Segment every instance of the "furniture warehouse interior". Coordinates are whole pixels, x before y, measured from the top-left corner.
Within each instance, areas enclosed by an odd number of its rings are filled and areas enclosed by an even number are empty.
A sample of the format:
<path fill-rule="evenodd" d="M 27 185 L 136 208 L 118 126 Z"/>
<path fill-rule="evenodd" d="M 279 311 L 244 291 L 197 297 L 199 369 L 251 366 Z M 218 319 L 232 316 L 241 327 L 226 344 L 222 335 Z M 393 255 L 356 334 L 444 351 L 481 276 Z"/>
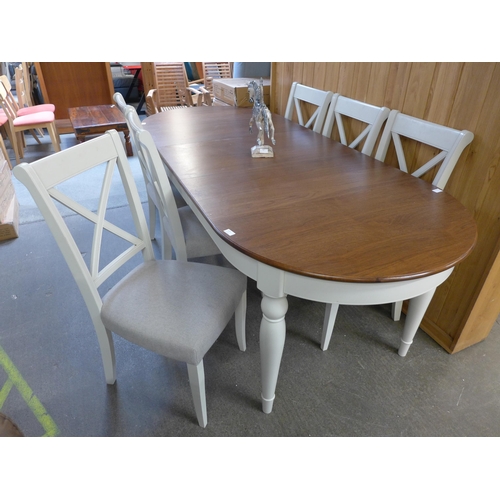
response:
<path fill-rule="evenodd" d="M 500 221 L 498 150 L 500 123 L 500 63 L 490 62 L 21 62 L 0 64 L 0 417 L 0 435 L 17 437 L 500 437 Z"/>

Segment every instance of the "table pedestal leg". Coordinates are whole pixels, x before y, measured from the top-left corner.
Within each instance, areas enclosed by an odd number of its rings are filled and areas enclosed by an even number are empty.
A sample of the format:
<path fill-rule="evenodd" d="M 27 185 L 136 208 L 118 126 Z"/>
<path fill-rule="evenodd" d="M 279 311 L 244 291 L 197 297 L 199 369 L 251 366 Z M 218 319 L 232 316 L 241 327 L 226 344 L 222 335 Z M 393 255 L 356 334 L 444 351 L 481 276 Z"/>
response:
<path fill-rule="evenodd" d="M 410 346 L 423 318 L 429 304 L 434 294 L 435 289 L 433 289 L 420 296 L 410 299 L 403 332 L 398 353 L 402 357 L 406 356 Z"/>
<path fill-rule="evenodd" d="M 286 297 L 272 298 L 263 294 L 261 305 L 263 315 L 260 328 L 261 378 L 262 376 L 262 407 L 264 413 L 270 413 L 272 410 L 278 376 L 285 340 L 286 330 L 285 317 L 288 307 L 288 302 Z"/>

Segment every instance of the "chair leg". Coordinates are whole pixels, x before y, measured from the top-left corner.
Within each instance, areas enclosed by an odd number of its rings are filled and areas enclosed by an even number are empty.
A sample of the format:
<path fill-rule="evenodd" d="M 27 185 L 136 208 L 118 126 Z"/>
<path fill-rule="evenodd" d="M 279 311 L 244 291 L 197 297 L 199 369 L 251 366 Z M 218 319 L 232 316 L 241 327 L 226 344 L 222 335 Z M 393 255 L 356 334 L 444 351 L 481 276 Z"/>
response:
<path fill-rule="evenodd" d="M 325 316 L 324 321 L 322 335 L 321 345 L 321 349 L 324 351 L 328 349 L 329 343 L 332 335 L 337 313 L 338 312 L 339 304 L 326 304 Z"/>
<path fill-rule="evenodd" d="M 162 237 L 161 246 L 161 250 L 162 260 L 168 259 L 172 259 L 173 255 L 173 250 L 172 245 L 164 226 L 164 223 L 160 215 L 160 225 Z"/>
<path fill-rule="evenodd" d="M 401 301 L 392 304 L 392 319 L 395 321 L 399 321 L 401 316 L 403 302 Z"/>
<path fill-rule="evenodd" d="M 31 134 L 38 144 L 41 144 L 41 142 L 37 134 L 37 131 L 34 129 L 30 129 L 30 132 Z"/>
<path fill-rule="evenodd" d="M 247 296 L 247 291 L 245 290 L 243 294 L 235 312 L 235 327 L 237 340 L 239 348 L 242 352 L 246 350 L 246 331 L 245 333 L 246 325 Z"/>
<path fill-rule="evenodd" d="M 196 414 L 198 422 L 201 427 L 205 428 L 207 424 L 207 412 L 206 403 L 205 384 L 205 380 L 203 360 L 197 365 L 187 364 L 189 380 Z"/>
<path fill-rule="evenodd" d="M 55 151 L 57 152 L 61 151 L 60 142 L 60 138 L 56 128 L 55 123 L 50 123 L 47 127 L 53 146 Z"/>
<path fill-rule="evenodd" d="M 96 330 L 98 340 L 107 384 L 111 385 L 116 382 L 116 366 L 114 346 L 112 335 L 112 332 L 106 328 L 102 323 L 98 324 L 94 323 Z"/>

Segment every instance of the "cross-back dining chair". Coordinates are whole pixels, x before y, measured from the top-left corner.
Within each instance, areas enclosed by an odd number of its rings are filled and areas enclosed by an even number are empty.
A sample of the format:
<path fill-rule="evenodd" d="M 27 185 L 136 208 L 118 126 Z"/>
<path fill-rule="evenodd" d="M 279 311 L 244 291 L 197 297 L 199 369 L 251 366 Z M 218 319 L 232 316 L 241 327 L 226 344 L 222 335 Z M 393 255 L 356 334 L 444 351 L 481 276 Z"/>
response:
<path fill-rule="evenodd" d="M 344 145 L 354 149 L 362 145 L 360 152 L 364 154 L 371 156 L 381 129 L 390 112 L 389 108 L 376 106 L 360 101 L 345 97 L 339 94 L 334 94 L 331 101 L 325 120 L 323 131 L 324 136 L 331 137 L 335 123 L 339 132 L 340 142 Z M 323 328 L 321 346 L 323 350 L 327 349 L 333 330 L 339 305 L 337 304 L 327 304 L 326 307 Z M 344 121 L 344 117 L 346 117 L 362 123 L 362 130 L 350 143 L 347 138 L 346 129 Z"/>
<path fill-rule="evenodd" d="M 135 344 L 171 359 L 186 363 L 198 424 L 204 428 L 207 423 L 203 358 L 235 314 L 237 342 L 242 351 L 245 346 L 246 277 L 234 269 L 198 263 L 155 259 L 139 195 L 120 137 L 114 129 L 96 138 L 30 164 L 24 163 L 14 168 L 14 174 L 28 189 L 46 221 L 83 296 L 97 334 L 107 383 L 112 385 L 116 380 L 116 371 L 112 332 Z M 61 183 L 95 169 L 101 172 L 104 167 L 98 210 L 92 211 L 65 194 Z M 112 211 L 107 206 L 114 183 L 112 179 L 117 170 L 130 208 L 130 217 L 121 216 L 119 222 L 110 220 Z M 84 242 L 80 234 L 74 238 L 66 222 L 74 217 L 63 217 L 58 209 L 58 201 L 94 225 L 93 235 Z M 99 288 L 110 279 L 122 278 L 101 297 Z"/>
<path fill-rule="evenodd" d="M 472 132 L 465 130 L 461 131 L 403 114 L 396 110 L 392 110 L 389 114 L 375 156 L 376 160 L 385 161 L 390 143 L 394 143 L 398 165 L 402 171 L 409 173 L 407 162 L 409 158 L 409 146 L 414 146 L 410 148 L 412 157 L 416 157 L 416 145 L 420 144 L 431 147 L 425 158 L 432 156 L 424 165 L 414 170 L 411 175 L 419 177 L 432 169 L 437 168 L 431 183 L 438 189 L 443 190 L 451 174 L 465 147 L 471 143 L 474 137 Z M 339 304 L 327 304 L 321 343 L 321 349 L 326 350 L 329 344 Z M 392 318 L 396 321 L 400 320 L 403 302 L 392 303 Z M 410 140 L 406 144 L 406 152 L 403 144 L 405 138 Z"/>
<path fill-rule="evenodd" d="M 165 166 L 162 161 L 149 132 L 144 130 L 134 108 L 129 108 L 126 113 L 127 122 L 136 147 L 138 151 L 138 156 L 143 165 L 143 170 L 148 179 L 146 184 L 154 191 L 151 195 L 159 214 L 162 238 L 162 259 L 171 258 L 173 249 L 175 259 L 185 261 L 189 259 L 219 255 L 220 251 L 200 222 L 190 207 L 186 205 L 179 207 L 176 203 L 172 187 L 167 175 Z"/>
<path fill-rule="evenodd" d="M 444 126 L 404 114 L 396 110 L 391 110 L 375 156 L 377 160 L 384 161 L 386 157 L 391 141 L 394 145 L 398 164 L 400 169 L 416 177 L 420 177 L 434 169 L 434 173 L 431 182 L 438 189 L 444 189 L 463 151 L 473 140 L 474 134 L 467 130 L 459 130 Z M 421 166 L 410 172 L 408 167 L 409 157 L 408 150 L 415 156 L 415 144 L 423 144 L 433 149 L 433 156 Z M 392 316 L 395 321 L 400 319 L 402 307 L 402 301 L 392 305 Z M 406 145 L 406 153 L 403 144 L 404 139 L 409 139 Z"/>
<path fill-rule="evenodd" d="M 156 190 L 150 181 L 150 176 L 147 170 L 147 166 L 142 155 L 142 150 L 137 147 L 135 136 L 131 129 L 132 127 L 128 120 L 133 120 L 137 127 L 141 128 L 141 121 L 134 107 L 127 104 L 122 94 L 117 91 L 113 96 L 114 101 L 124 116 L 127 122 L 131 138 L 132 145 L 138 156 L 139 162 L 145 183 L 148 200 L 149 226 L 151 239 L 154 240 L 156 232 L 156 214 L 159 203 L 156 197 Z M 187 204 L 175 187 L 172 187 L 177 207 L 186 206 Z M 129 110 L 134 111 L 131 115 L 127 116 Z M 163 229 L 161 232 L 163 238 Z M 161 217 L 160 224 L 161 226 Z"/>
<path fill-rule="evenodd" d="M 462 131 L 413 117 L 393 109 L 390 113 L 375 156 L 377 160 L 384 161 L 386 157 L 390 143 L 393 142 L 396 152 L 398 165 L 400 169 L 416 177 L 420 177 L 436 166 L 435 173 L 431 183 L 439 189 L 444 189 L 465 147 L 471 143 L 474 137 L 473 133 L 467 130 Z M 407 162 L 408 158 L 401 137 L 409 139 L 413 142 L 430 146 L 437 152 L 432 158 L 419 168 L 409 172 Z"/>
<path fill-rule="evenodd" d="M 331 137 L 334 126 L 336 124 L 340 138 L 341 143 L 352 148 L 357 148 L 362 144 L 361 153 L 371 156 L 381 129 L 390 112 L 389 108 L 376 106 L 340 95 L 334 95 L 326 116 L 323 131 L 324 136 Z M 347 117 L 363 124 L 363 129 L 356 137 L 347 139 L 345 122 L 343 117 Z"/>
<path fill-rule="evenodd" d="M 11 146 L 14 151 L 17 164 L 24 155 L 24 137 L 23 132 L 27 130 L 32 131 L 41 128 L 47 128 L 55 151 L 60 151 L 60 139 L 55 124 L 55 117 L 53 112 L 47 111 L 28 112 L 20 114 L 17 103 L 13 98 L 11 92 L 6 87 L 2 78 L 6 75 L 0 76 L 0 105 L 8 120 L 6 124 L 7 134 L 11 143 Z M 31 108 L 22 108 L 28 110 Z M 33 134 L 36 139 L 36 134 Z"/>
<path fill-rule="evenodd" d="M 321 133 L 323 129 L 324 123 L 328 109 L 334 96 L 333 92 L 317 89 L 303 85 L 297 82 L 293 82 L 291 88 L 284 117 L 289 120 L 293 120 L 294 110 L 296 111 L 299 124 L 316 132 Z M 305 123 L 304 116 L 304 103 L 314 108 L 309 119 Z"/>

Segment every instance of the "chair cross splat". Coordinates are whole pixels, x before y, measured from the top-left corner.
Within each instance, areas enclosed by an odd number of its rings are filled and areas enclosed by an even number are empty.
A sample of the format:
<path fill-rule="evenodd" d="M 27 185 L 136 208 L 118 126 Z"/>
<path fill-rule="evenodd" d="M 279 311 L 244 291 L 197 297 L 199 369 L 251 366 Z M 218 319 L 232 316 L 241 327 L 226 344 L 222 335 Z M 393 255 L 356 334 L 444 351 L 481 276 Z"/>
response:
<path fill-rule="evenodd" d="M 15 177 L 28 188 L 56 241 L 85 301 L 97 334 L 107 383 L 112 384 L 117 380 L 112 332 L 137 345 L 186 364 L 197 419 L 200 426 L 206 427 L 207 419 L 203 358 L 234 315 L 236 322 L 236 335 L 239 348 L 245 351 L 246 277 L 235 269 L 198 263 L 155 259 L 141 202 L 123 146 L 117 132 L 113 129 L 96 138 L 29 164 L 23 163 L 13 169 Z M 93 212 L 67 196 L 59 184 L 84 176 L 95 169 L 101 170 L 105 165 L 98 208 Z M 89 264 L 83 256 L 83 247 L 79 247 L 67 224 L 72 217 L 63 217 L 59 210 L 59 202 L 70 208 L 94 224 Z M 112 210 L 106 210 L 114 182 L 110 181 L 117 170 L 130 208 L 130 218 L 122 213 L 118 222 L 110 222 Z M 98 287 L 120 271 L 121 279 L 101 297 Z M 118 236 L 125 245 L 112 242 L 105 232 Z M 123 270 L 124 264 L 136 266 L 130 271 Z M 79 237 L 78 242 L 85 246 L 84 238 Z M 100 254 L 106 255 L 106 261 L 101 262 Z"/>
<path fill-rule="evenodd" d="M 398 166 L 404 172 L 409 173 L 407 157 L 401 138 L 410 139 L 411 143 L 427 145 L 437 151 L 433 157 L 410 174 L 416 177 L 420 177 L 433 168 L 437 169 L 432 181 L 433 186 L 443 191 L 463 151 L 472 141 L 474 137 L 472 132 L 465 130 L 461 131 L 403 114 L 396 110 L 391 110 L 389 115 L 375 155 L 376 160 L 385 161 L 391 141 L 394 144 Z M 321 349 L 326 350 L 329 344 L 339 304 L 327 304 L 321 343 Z M 399 301 L 392 304 L 392 317 L 396 322 L 400 319 L 403 302 Z"/>
<path fill-rule="evenodd" d="M 294 109 L 296 112 L 299 124 L 316 132 L 321 133 L 323 128 L 326 115 L 332 99 L 334 95 L 332 91 L 324 91 L 310 87 L 294 82 L 292 85 L 284 116 L 289 120 L 293 119 Z M 302 102 L 311 105 L 315 108 L 306 123 L 304 118 Z"/>
<path fill-rule="evenodd" d="M 352 148 L 356 148 L 363 143 L 361 150 L 364 154 L 371 155 L 374 148 L 381 129 L 389 114 L 390 110 L 386 107 L 380 107 L 335 94 L 332 99 L 325 121 L 323 131 L 323 135 L 330 137 L 335 123 L 337 126 L 341 143 Z M 344 125 L 344 116 L 363 123 L 365 125 L 360 134 L 349 143 Z"/>
<path fill-rule="evenodd" d="M 184 206 L 180 206 L 176 201 L 173 189 L 167 175 L 165 166 L 162 161 L 149 132 L 143 129 L 134 109 L 128 108 L 126 115 L 134 142 L 138 152 L 138 156 L 141 161 L 148 191 L 160 215 L 160 222 L 162 237 L 162 258 L 168 258 L 172 256 L 172 248 L 176 259 L 186 261 L 193 258 L 219 255 L 220 251 L 189 206 L 184 201 Z"/>
<path fill-rule="evenodd" d="M 401 139 L 403 137 L 434 148 L 440 152 L 419 168 L 410 173 L 416 177 L 420 177 L 441 163 L 434 176 L 432 182 L 437 188 L 444 189 L 465 147 L 471 143 L 474 137 L 473 133 L 467 130 L 457 130 L 404 114 L 396 110 L 391 110 L 376 153 L 375 158 L 381 161 L 385 160 L 391 140 L 394 144 L 399 168 L 408 173 L 407 160 Z"/>

